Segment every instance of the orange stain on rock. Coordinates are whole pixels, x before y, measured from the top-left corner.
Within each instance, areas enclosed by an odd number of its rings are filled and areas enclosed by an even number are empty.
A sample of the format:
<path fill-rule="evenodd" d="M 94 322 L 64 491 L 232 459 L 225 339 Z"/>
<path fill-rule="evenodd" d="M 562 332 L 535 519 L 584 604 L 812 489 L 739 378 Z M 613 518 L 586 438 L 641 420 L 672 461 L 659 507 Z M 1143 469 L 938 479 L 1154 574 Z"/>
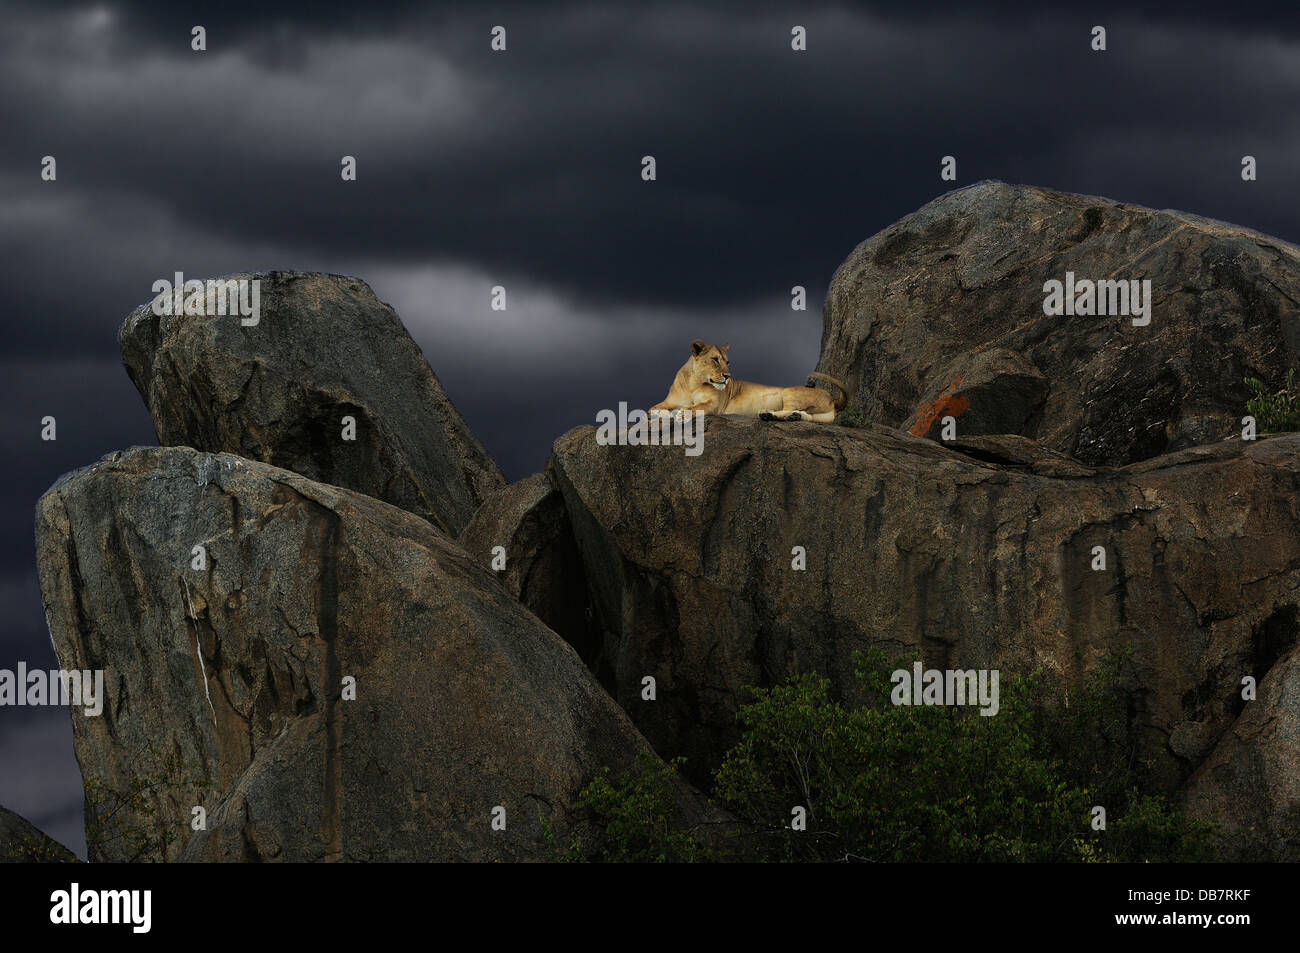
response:
<path fill-rule="evenodd" d="M 948 414 L 957 419 L 970 407 L 970 401 L 965 397 L 953 395 L 953 391 L 960 385 L 962 378 L 958 377 L 941 396 L 929 404 L 917 409 L 916 422 L 908 431 L 913 436 L 924 437 L 935 422 Z"/>

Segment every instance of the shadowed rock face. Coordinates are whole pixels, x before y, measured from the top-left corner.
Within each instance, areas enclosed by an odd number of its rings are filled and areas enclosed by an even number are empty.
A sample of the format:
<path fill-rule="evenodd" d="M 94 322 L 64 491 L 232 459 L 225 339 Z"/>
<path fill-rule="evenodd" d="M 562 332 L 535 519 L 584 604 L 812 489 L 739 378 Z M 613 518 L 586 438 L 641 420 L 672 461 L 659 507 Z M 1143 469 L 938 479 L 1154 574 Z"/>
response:
<path fill-rule="evenodd" d="M 294 471 L 316 481 L 354 489 L 418 514 L 453 537 L 461 531 L 487 494 L 505 485 L 501 472 L 465 424 L 391 307 L 381 303 L 363 280 L 330 275 L 274 272 L 229 278 L 261 280 L 261 321 L 249 327 L 232 315 L 155 316 L 147 303 L 129 315 L 118 334 L 126 369 L 149 409 L 161 444 L 232 453 Z M 343 440 L 343 417 L 355 418 L 355 440 Z"/>
<path fill-rule="evenodd" d="M 475 561 L 484 566 L 492 566 L 496 546 L 502 549 L 506 569 L 496 574 L 503 585 L 546 625 L 566 639 L 593 670 L 598 666 L 601 646 L 578 549 L 561 495 L 545 474 L 534 474 L 493 494 L 485 501 L 458 540 Z"/>
<path fill-rule="evenodd" d="M 38 562 L 51 631 L 63 667 L 105 669 L 106 711 L 96 719 L 73 711 L 76 751 L 84 774 L 124 791 L 131 776 L 153 775 L 159 758 L 174 757 L 180 766 L 154 818 L 126 814 L 128 824 L 180 833 L 165 855 L 172 860 L 535 860 L 549 857 L 540 819 L 549 821 L 562 844 L 585 823 L 572 812 L 575 793 L 601 765 L 624 769 L 646 743 L 565 643 L 530 614 L 486 570 L 422 519 L 377 500 L 231 455 L 159 447 L 130 450 L 64 477 L 41 498 L 37 515 Z M 112 840 L 92 860 L 128 860 L 129 845 Z M 192 833 L 188 824 L 195 804 L 206 807 L 208 831 Z M 491 830 L 492 810 L 506 808 L 507 829 Z M 205 546 L 206 567 L 193 569 L 194 546 Z M 355 679 L 355 701 L 343 699 L 344 678 Z M 683 785 L 682 811 L 695 810 Z"/>
<path fill-rule="evenodd" d="M 1215 822 L 1234 855 L 1255 860 L 1295 860 L 1300 857 L 1300 650 L 1292 649 L 1269 669 L 1258 686 L 1257 700 L 1248 705 L 1229 731 L 1225 733 L 1189 783 L 1185 799 L 1190 814 Z M 1294 643 L 1295 615 L 1293 611 L 1261 632 L 1262 642 L 1276 634 L 1283 644 L 1263 647 L 1270 653 Z"/>
<path fill-rule="evenodd" d="M 32 825 L 22 817 L 0 806 L 0 863 L 17 863 L 38 861 L 75 863 L 77 859 L 70 851 Z"/>
<path fill-rule="evenodd" d="M 1003 434 L 1018 435 L 1036 430 L 1036 421 L 1050 388 L 1049 383 L 1031 363 L 1013 351 L 996 348 L 963 355 L 936 378 L 947 383 L 941 392 L 931 387 L 904 428 L 915 436 L 940 437 L 944 415 L 950 415 L 960 422 L 959 433 L 964 436 Z"/>
<path fill-rule="evenodd" d="M 1281 383 L 1288 368 L 1300 366 L 1300 248 L 1249 230 L 1178 212 L 1156 211 L 1103 199 L 983 181 L 942 196 L 859 245 L 836 271 L 826 299 L 819 371 L 838 377 L 851 387 L 850 407 L 879 422 L 925 436 L 945 413 L 957 418 L 959 436 L 1009 432 L 1025 435 L 1090 465 L 1121 465 L 1221 439 L 1238 428 L 1249 393 L 1242 381 L 1246 375 Z M 1078 279 L 1150 279 L 1153 304 L 1149 326 L 1136 328 L 1126 316 L 1044 315 L 1045 282 L 1065 279 L 1068 270 Z"/>
<path fill-rule="evenodd" d="M 1196 448 L 1119 469 L 1089 470 L 1020 438 L 972 438 L 962 453 L 897 431 L 709 417 L 703 455 L 693 458 L 654 447 L 599 446 L 590 427 L 574 430 L 556 442 L 551 467 L 569 510 L 615 671 L 616 697 L 662 756 L 688 755 L 688 771 L 715 764 L 728 743 L 742 685 L 771 685 L 796 672 L 819 671 L 850 699 L 855 696 L 852 653 L 873 645 L 904 655 L 919 651 L 928 666 L 1030 672 L 1041 666 L 1057 684 L 1074 684 L 1109 652 L 1132 646 L 1139 732 L 1169 787 L 1185 779 L 1233 725 L 1242 709 L 1239 680 L 1247 673 L 1262 678 L 1297 637 L 1296 608 L 1300 601 L 1300 434 Z M 658 678 L 658 701 L 641 703 L 637 689 L 644 674 Z M 792 570 L 792 548 L 805 547 L 807 569 Z M 1106 549 L 1106 570 L 1091 569 L 1097 545 Z"/>

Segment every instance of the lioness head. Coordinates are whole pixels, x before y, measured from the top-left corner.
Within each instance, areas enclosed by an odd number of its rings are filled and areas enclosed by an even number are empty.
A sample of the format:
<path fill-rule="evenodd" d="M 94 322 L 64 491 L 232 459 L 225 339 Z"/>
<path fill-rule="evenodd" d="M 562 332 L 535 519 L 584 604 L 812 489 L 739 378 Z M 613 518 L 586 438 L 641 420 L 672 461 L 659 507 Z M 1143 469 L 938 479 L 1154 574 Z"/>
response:
<path fill-rule="evenodd" d="M 729 367 L 727 356 L 729 345 L 724 345 L 720 348 L 697 339 L 692 344 L 692 370 L 697 383 L 707 383 L 719 390 L 725 389 L 730 378 Z"/>

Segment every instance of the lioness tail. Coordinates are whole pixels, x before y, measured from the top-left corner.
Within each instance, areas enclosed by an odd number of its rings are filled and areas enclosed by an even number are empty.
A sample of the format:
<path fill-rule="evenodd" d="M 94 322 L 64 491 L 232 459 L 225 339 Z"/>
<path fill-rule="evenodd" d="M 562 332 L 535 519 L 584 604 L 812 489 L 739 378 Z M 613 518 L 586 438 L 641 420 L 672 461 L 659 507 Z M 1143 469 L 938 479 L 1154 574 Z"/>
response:
<path fill-rule="evenodd" d="M 848 394 L 848 390 L 846 386 L 835 378 L 819 372 L 813 372 L 808 375 L 807 383 L 809 387 L 814 386 L 815 380 L 821 380 L 832 385 L 840 391 L 840 395 L 835 400 L 833 405 L 835 410 L 838 412 L 843 410 L 847 404 Z"/>

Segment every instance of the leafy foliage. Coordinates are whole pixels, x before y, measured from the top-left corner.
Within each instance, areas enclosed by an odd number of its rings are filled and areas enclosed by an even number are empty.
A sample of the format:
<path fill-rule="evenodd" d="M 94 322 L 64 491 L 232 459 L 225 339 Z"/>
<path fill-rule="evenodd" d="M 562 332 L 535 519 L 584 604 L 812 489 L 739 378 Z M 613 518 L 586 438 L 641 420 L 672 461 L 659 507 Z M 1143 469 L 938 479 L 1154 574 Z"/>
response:
<path fill-rule="evenodd" d="M 26 834 L 8 850 L 6 859 L 11 862 L 34 863 L 76 863 L 78 858 L 60 844 L 46 837 L 34 834 Z"/>
<path fill-rule="evenodd" d="M 1300 430 L 1300 391 L 1296 387 L 1294 377 L 1295 369 L 1288 370 L 1285 386 L 1270 394 L 1267 386 L 1257 378 L 1247 378 L 1243 381 L 1255 394 L 1247 402 L 1246 407 L 1249 414 L 1255 417 L 1260 431 L 1271 433 L 1294 431 Z"/>
<path fill-rule="evenodd" d="M 127 861 L 157 861 L 166 859 L 169 847 L 176 841 L 178 833 L 162 822 L 161 811 L 164 797 L 171 797 L 174 805 L 182 790 L 203 789 L 209 784 L 207 778 L 186 778 L 175 755 L 162 756 L 156 749 L 150 748 L 151 770 L 143 775 L 131 775 L 124 790 L 111 787 L 98 777 L 86 776 L 85 783 L 88 856 L 93 860 L 104 856 L 104 850 L 110 845 L 117 845 Z"/>
<path fill-rule="evenodd" d="M 858 658 L 860 680 L 868 702 L 850 710 L 831 698 L 828 680 L 808 673 L 771 689 L 751 689 L 753 700 L 738 713 L 743 735 L 716 773 L 715 797 L 743 822 L 746 855 L 773 861 L 1155 861 L 1207 859 L 1211 828 L 1188 821 L 1161 794 L 1143 793 L 1149 767 L 1140 761 L 1119 676 L 1125 657 L 1112 658 L 1085 687 L 1046 705 L 1035 703 L 1042 691 L 1040 677 L 1016 676 L 1002 681 L 997 715 L 937 706 L 894 706 L 890 701 L 892 663 L 876 650 Z M 636 775 L 613 782 L 605 771 L 588 791 L 587 803 L 606 832 L 605 859 L 695 860 L 725 856 L 707 851 L 667 823 L 668 790 L 649 762 Z M 806 809 L 806 830 L 791 829 L 792 807 Z M 1106 808 L 1107 830 L 1092 830 L 1092 809 Z"/>
<path fill-rule="evenodd" d="M 676 773 L 684 758 L 664 765 L 648 750 L 638 753 L 634 768 L 618 779 L 611 779 L 610 769 L 606 766 L 580 794 L 579 805 L 599 819 L 605 835 L 595 851 L 596 859 L 613 862 L 688 862 L 713 859 L 712 852 L 688 832 L 674 829 L 671 816 Z M 561 859 L 577 860 L 584 855 L 579 841 L 575 840 L 560 855 Z M 554 849 L 554 837 L 547 828 Z"/>

